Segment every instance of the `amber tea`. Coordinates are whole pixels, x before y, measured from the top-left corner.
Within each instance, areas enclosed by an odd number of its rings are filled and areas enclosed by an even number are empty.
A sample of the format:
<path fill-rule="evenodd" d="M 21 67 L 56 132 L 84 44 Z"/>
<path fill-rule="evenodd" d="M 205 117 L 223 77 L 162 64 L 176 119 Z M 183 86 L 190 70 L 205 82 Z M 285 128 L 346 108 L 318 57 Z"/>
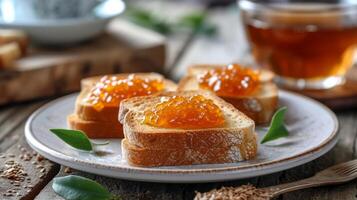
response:
<path fill-rule="evenodd" d="M 272 11 L 259 13 L 243 12 L 242 15 L 248 39 L 256 62 L 261 66 L 269 68 L 282 78 L 289 81 L 294 80 L 298 81 L 304 80 L 307 82 L 317 82 L 321 80 L 337 80 L 342 77 L 353 64 L 355 50 L 357 46 L 357 25 L 348 22 L 352 18 L 347 18 L 338 11 L 324 13 L 314 12 L 313 9 L 321 8 L 321 4 L 308 5 L 300 3 L 297 7 L 289 5 L 289 10 L 284 9 L 287 7 L 279 7 Z M 312 85 L 312 87 L 321 88 L 329 87 L 328 83 L 324 85 Z"/>

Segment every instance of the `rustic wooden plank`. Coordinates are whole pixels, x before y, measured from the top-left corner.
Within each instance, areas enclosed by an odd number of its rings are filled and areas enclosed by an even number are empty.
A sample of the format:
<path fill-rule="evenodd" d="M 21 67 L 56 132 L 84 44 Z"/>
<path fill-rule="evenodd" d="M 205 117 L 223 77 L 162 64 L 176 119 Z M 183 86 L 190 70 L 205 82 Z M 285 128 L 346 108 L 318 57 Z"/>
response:
<path fill-rule="evenodd" d="M 128 200 L 135 199 L 151 199 L 164 200 L 189 199 L 193 199 L 196 191 L 206 191 L 224 186 L 237 186 L 248 183 L 255 184 L 255 182 L 249 179 L 245 180 L 234 181 L 215 183 L 193 184 L 175 184 L 155 183 L 141 182 L 122 180 L 118 179 L 108 178 L 74 170 L 70 173 L 65 173 L 65 167 L 63 167 L 60 172 L 57 176 L 65 176 L 71 174 L 78 175 L 90 178 L 97 181 L 102 184 L 106 187 L 114 194 L 121 195 L 124 199 Z M 62 200 L 62 198 L 54 193 L 52 187 L 52 182 L 50 182 L 36 198 L 36 200 L 40 200 L 46 198 L 54 200 Z"/>
<path fill-rule="evenodd" d="M 8 71 L 2 71 L 0 74 L 0 91 L 2 91 L 0 98 L 0 104 L 22 101 L 37 98 L 63 94 L 74 91 L 79 89 L 81 79 L 88 76 L 112 73 L 123 71 L 127 72 L 150 71 L 162 72 L 165 63 L 165 50 L 164 37 L 156 33 L 120 19 L 115 19 L 109 24 L 107 32 L 93 40 L 70 47 L 56 48 L 31 47 L 27 56 L 16 61 L 13 68 Z"/>
<path fill-rule="evenodd" d="M 33 199 L 48 182 L 57 174 L 59 169 L 59 165 L 53 163 L 47 160 L 40 157 L 29 147 L 25 141 L 24 137 L 21 137 L 20 141 L 5 152 L 0 156 L 0 199 L 5 200 L 20 200 Z M 11 162 L 18 164 L 27 175 L 17 177 L 20 179 L 11 178 L 6 175 L 10 165 L 12 167 Z"/>
<path fill-rule="evenodd" d="M 20 134 L 24 132 L 22 131 L 24 124 L 30 114 L 46 102 L 44 101 L 39 101 L 41 102 L 30 103 L 19 105 L 16 110 L 9 115 L 1 124 L 0 122 L 0 152 L 6 148 L 2 148 L 2 143 L 6 143 L 9 135 L 16 135 L 16 133 Z M 12 141 L 14 141 L 14 138 L 12 138 Z M 8 143 L 9 145 L 10 143 L 10 139 Z M 14 130 L 17 129 L 16 131 Z"/>
<path fill-rule="evenodd" d="M 0 127 L 2 123 L 10 116 L 14 113 L 16 112 L 17 106 L 12 106 L 8 107 L 2 107 L 0 110 Z"/>
<path fill-rule="evenodd" d="M 129 181 L 109 178 L 102 177 L 87 173 L 81 172 L 74 170 L 70 173 L 66 173 L 64 169 L 66 167 L 62 167 L 61 172 L 56 176 L 63 176 L 71 174 L 78 175 L 93 179 L 100 183 L 107 188 L 114 194 L 119 195 L 128 200 L 133 199 L 183 199 L 181 185 L 170 185 L 166 184 L 154 183 L 149 183 Z M 62 200 L 64 199 L 54 193 L 52 187 L 52 180 L 35 199 L 38 200 L 47 199 L 58 200 Z"/>

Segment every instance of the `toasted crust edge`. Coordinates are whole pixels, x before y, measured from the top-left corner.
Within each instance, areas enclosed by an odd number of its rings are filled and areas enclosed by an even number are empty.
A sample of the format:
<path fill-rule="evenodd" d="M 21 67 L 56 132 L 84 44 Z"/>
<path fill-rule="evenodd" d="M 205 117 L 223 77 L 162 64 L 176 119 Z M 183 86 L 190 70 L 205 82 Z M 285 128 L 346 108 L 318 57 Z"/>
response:
<path fill-rule="evenodd" d="M 122 125 L 118 122 L 114 123 L 110 122 L 92 121 L 88 121 L 79 119 L 78 117 L 72 114 L 67 117 L 67 121 L 69 128 L 76 130 L 80 130 L 84 132 L 88 137 L 93 139 L 104 138 L 122 138 L 124 137 Z"/>
<path fill-rule="evenodd" d="M 250 154 L 246 155 L 245 150 L 235 146 L 225 147 L 213 147 L 209 148 L 203 147 L 204 148 L 186 149 L 182 148 L 176 149 L 169 149 L 165 148 L 161 149 L 150 149 L 138 147 L 129 143 L 126 139 L 122 139 L 122 147 L 123 159 L 127 161 L 130 165 L 144 167 L 170 166 L 187 165 L 203 164 L 226 163 L 238 162 L 240 161 L 255 158 L 257 149 L 256 147 L 254 154 Z M 255 134 L 252 134 L 254 140 L 256 138 Z M 255 144 L 257 142 L 251 142 Z M 250 144 L 247 145 L 250 147 Z"/>

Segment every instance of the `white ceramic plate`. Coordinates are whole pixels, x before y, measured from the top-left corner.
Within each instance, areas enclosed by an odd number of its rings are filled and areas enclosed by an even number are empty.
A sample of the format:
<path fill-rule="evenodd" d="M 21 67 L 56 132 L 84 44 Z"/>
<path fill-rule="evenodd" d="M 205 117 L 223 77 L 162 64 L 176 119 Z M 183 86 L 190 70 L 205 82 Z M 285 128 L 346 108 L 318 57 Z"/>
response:
<path fill-rule="evenodd" d="M 66 96 L 52 102 L 44 106 L 34 113 L 28 120 L 25 129 L 26 138 L 31 147 L 47 158 L 53 161 L 73 168 L 92 173 L 111 177 L 134 180 L 157 182 L 207 182 L 247 178 L 271 173 L 291 168 L 308 162 L 324 154 L 332 148 L 337 143 L 337 138 L 338 122 L 335 115 L 329 109 L 317 102 L 308 98 L 288 92 L 280 91 L 279 96 L 279 105 L 288 107 L 286 120 L 290 134 L 288 137 L 277 140 L 265 145 L 260 145 L 257 158 L 253 160 L 228 164 L 220 164 L 198 165 L 167 167 L 144 168 L 131 166 L 121 159 L 121 146 L 119 138 L 110 140 L 110 145 L 101 147 L 101 154 L 97 155 L 85 152 L 78 151 L 68 146 L 60 140 L 49 131 L 50 128 L 67 128 L 66 121 L 66 116 L 73 112 L 75 99 L 77 94 Z M 267 129 L 259 126 L 257 130 L 260 139 Z"/>

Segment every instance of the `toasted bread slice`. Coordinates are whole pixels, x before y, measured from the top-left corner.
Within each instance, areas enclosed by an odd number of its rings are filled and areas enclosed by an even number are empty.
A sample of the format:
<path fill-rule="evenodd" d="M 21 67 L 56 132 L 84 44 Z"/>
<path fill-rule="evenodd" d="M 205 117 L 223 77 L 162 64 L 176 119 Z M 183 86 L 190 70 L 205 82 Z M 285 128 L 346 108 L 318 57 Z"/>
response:
<path fill-rule="evenodd" d="M 168 149 L 164 148 L 158 149 L 151 149 L 143 148 L 130 144 L 126 139 L 122 139 L 122 154 L 124 159 L 131 165 L 143 167 L 165 166 L 169 166 L 203 164 L 226 163 L 238 162 L 248 158 L 242 158 L 240 153 L 241 151 L 238 146 L 222 147 L 216 147 L 206 148 L 208 147 L 189 149 L 191 148 Z"/>
<path fill-rule="evenodd" d="M 122 125 L 117 121 L 118 116 L 119 106 L 108 106 L 99 111 L 94 108 L 92 104 L 88 103 L 85 99 L 88 95 L 91 89 L 97 81 L 99 81 L 101 77 L 97 76 L 98 77 L 87 78 L 82 81 L 82 90 L 76 100 L 74 114 L 68 117 L 68 124 L 70 128 L 84 131 L 90 138 L 122 138 L 123 134 Z M 168 90 L 176 90 L 176 84 L 171 81 L 164 79 L 164 77 L 158 74 L 154 73 L 138 73 L 137 76 L 145 78 L 156 79 L 163 79 L 165 87 L 165 91 Z M 128 76 L 130 74 L 119 74 L 111 76 L 116 76 L 119 78 L 123 78 Z"/>
<path fill-rule="evenodd" d="M 165 92 L 155 95 L 144 97 L 136 97 L 124 100 L 120 103 L 119 120 L 123 124 L 125 139 L 123 146 L 129 163 L 134 165 L 145 166 L 177 165 L 186 164 L 233 162 L 240 160 L 254 158 L 257 152 L 257 143 L 254 131 L 255 126 L 253 121 L 228 103 L 208 91 L 186 91 L 182 92 Z M 144 118 L 144 111 L 160 102 L 164 98 L 168 96 L 175 96 L 179 95 L 186 96 L 190 96 L 200 94 L 212 100 L 223 112 L 226 121 L 224 127 L 200 129 L 189 129 L 159 128 L 144 124 L 142 122 Z M 223 151 L 217 157 L 225 156 L 235 154 L 240 155 L 233 158 L 218 158 L 214 161 L 209 158 L 197 161 L 197 157 L 192 154 L 198 154 L 203 151 L 212 148 L 220 149 L 211 152 Z M 176 154 L 175 153 L 186 156 L 185 160 L 179 159 L 175 159 L 171 161 L 165 159 Z M 159 156 L 161 158 L 147 158 L 147 156 L 155 157 L 160 152 L 168 151 L 166 153 Z M 232 151 L 233 146 L 236 150 Z M 192 155 L 188 154 L 191 150 Z"/>
<path fill-rule="evenodd" d="M 0 29 L 0 45 L 2 45 L 11 43 L 15 43 L 19 46 L 20 52 L 21 50 L 20 55 L 23 56 L 26 54 L 29 41 L 27 35 L 24 31 L 12 29 Z"/>
<path fill-rule="evenodd" d="M 102 121 L 92 121 L 84 120 L 80 118 L 76 115 L 72 114 L 67 117 L 68 126 L 75 130 L 80 130 L 84 132 L 88 137 L 93 139 L 100 138 L 123 138 L 123 133 L 122 129 L 123 129 L 122 125 L 119 123 L 108 122 Z"/>
<path fill-rule="evenodd" d="M 260 79 L 261 83 L 258 87 L 253 93 L 248 96 L 219 96 L 233 105 L 238 109 L 244 113 L 249 117 L 254 120 L 256 124 L 267 124 L 270 120 L 276 109 L 278 104 L 278 89 L 276 85 L 272 82 L 273 77 L 272 73 L 266 70 L 262 70 L 260 73 Z M 193 67 L 189 68 L 189 75 L 183 78 L 180 82 L 178 88 L 179 91 L 192 90 L 200 90 L 199 84 L 197 80 L 197 76 L 217 66 L 198 65 Z"/>
<path fill-rule="evenodd" d="M 0 69 L 5 68 L 9 68 L 13 67 L 15 61 L 21 57 L 21 52 L 20 47 L 17 43 L 13 42 L 12 43 L 0 44 Z"/>
<path fill-rule="evenodd" d="M 85 98 L 89 93 L 91 88 L 95 83 L 99 81 L 102 76 L 95 76 L 97 77 L 86 78 L 81 81 L 82 90 L 76 101 L 76 105 L 75 112 L 81 119 L 86 120 L 93 121 L 118 122 L 118 115 L 119 105 L 114 107 L 109 106 L 105 107 L 99 112 L 89 103 L 85 102 Z M 165 79 L 162 75 L 155 73 L 136 73 L 135 75 L 139 77 L 154 79 L 163 79 L 165 87 L 165 91 L 175 91 L 177 87 L 175 83 L 169 80 Z M 116 76 L 119 78 L 125 78 L 130 74 L 118 74 L 112 76 Z"/>

